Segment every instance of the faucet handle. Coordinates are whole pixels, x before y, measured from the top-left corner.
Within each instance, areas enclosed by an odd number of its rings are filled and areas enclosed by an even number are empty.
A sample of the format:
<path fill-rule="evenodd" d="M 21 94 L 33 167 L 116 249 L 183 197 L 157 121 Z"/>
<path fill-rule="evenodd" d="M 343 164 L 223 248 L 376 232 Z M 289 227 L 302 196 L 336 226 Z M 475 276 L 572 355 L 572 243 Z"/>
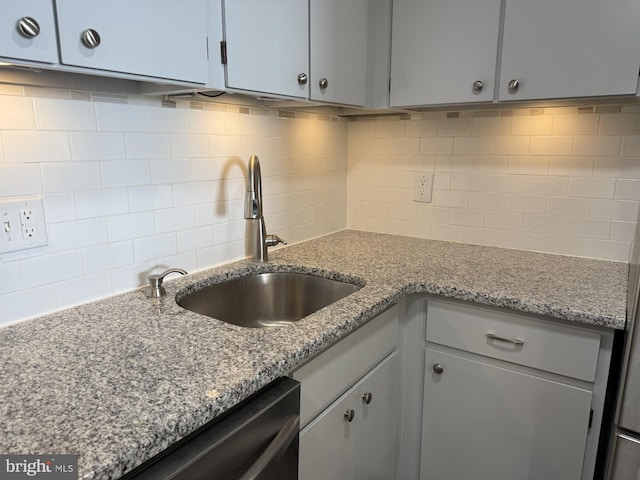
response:
<path fill-rule="evenodd" d="M 280 243 L 287 246 L 287 242 L 278 236 L 273 234 L 269 234 L 267 235 L 266 236 L 265 243 L 267 247 L 272 247 L 277 245 Z"/>
<path fill-rule="evenodd" d="M 188 272 L 182 269 L 178 268 L 173 268 L 165 271 L 159 274 L 153 274 L 148 276 L 149 285 L 145 291 L 145 295 L 150 298 L 158 298 L 164 296 L 166 293 L 166 291 L 162 284 L 163 284 L 164 277 L 172 273 L 179 273 L 186 276 Z"/>

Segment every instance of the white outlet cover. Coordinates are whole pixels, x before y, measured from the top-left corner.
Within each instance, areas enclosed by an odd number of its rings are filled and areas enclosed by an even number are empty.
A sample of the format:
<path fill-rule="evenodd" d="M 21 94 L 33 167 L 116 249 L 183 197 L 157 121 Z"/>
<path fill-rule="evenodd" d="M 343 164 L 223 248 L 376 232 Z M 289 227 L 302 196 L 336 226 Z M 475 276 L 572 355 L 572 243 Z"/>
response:
<path fill-rule="evenodd" d="M 0 199 L 0 253 L 4 253 L 18 251 L 47 245 L 48 241 L 47 236 L 42 197 L 35 197 L 25 197 Z M 30 210 L 32 214 L 28 225 L 24 225 L 19 211 Z M 23 235 L 26 230 L 30 235 Z"/>
<path fill-rule="evenodd" d="M 431 203 L 432 199 L 433 181 L 433 173 L 415 173 L 414 176 L 413 197 L 413 201 L 418 202 Z"/>

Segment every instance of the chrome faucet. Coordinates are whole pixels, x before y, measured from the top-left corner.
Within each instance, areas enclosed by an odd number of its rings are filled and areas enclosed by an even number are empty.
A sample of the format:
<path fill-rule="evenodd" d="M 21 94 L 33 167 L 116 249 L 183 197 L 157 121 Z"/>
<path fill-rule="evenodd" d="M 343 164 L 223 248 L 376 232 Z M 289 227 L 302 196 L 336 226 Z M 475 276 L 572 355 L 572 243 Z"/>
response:
<path fill-rule="evenodd" d="M 264 262 L 268 261 L 268 253 L 267 248 L 281 243 L 285 245 L 288 243 L 276 235 L 266 234 L 266 229 L 263 215 L 262 204 L 262 196 L 261 173 L 259 160 L 256 155 L 252 155 L 249 161 L 248 169 L 247 186 L 245 201 L 245 211 L 244 218 L 251 221 L 251 237 L 252 259 L 255 261 Z"/>

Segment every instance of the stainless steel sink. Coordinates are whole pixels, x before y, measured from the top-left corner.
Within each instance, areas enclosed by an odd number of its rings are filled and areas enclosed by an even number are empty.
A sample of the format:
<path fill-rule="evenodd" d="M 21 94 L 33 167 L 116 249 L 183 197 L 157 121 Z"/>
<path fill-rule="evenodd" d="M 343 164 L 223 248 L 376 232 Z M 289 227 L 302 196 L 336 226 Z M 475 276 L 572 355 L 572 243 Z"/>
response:
<path fill-rule="evenodd" d="M 233 324 L 246 327 L 259 328 L 287 325 L 298 321 L 314 312 L 359 290 L 361 286 L 337 280 L 297 273 L 262 273 L 242 277 L 202 288 L 181 298 L 176 302 L 183 308 Z"/>

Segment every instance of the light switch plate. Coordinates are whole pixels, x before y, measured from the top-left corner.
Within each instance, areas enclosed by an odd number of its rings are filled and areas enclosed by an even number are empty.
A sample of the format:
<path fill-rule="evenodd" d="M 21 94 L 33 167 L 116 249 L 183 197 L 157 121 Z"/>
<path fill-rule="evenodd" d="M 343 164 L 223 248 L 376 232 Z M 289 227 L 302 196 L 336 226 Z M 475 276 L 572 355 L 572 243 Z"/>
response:
<path fill-rule="evenodd" d="M 20 197 L 14 198 L 0 199 L 0 253 L 4 253 L 28 249 L 48 245 L 42 197 Z"/>

